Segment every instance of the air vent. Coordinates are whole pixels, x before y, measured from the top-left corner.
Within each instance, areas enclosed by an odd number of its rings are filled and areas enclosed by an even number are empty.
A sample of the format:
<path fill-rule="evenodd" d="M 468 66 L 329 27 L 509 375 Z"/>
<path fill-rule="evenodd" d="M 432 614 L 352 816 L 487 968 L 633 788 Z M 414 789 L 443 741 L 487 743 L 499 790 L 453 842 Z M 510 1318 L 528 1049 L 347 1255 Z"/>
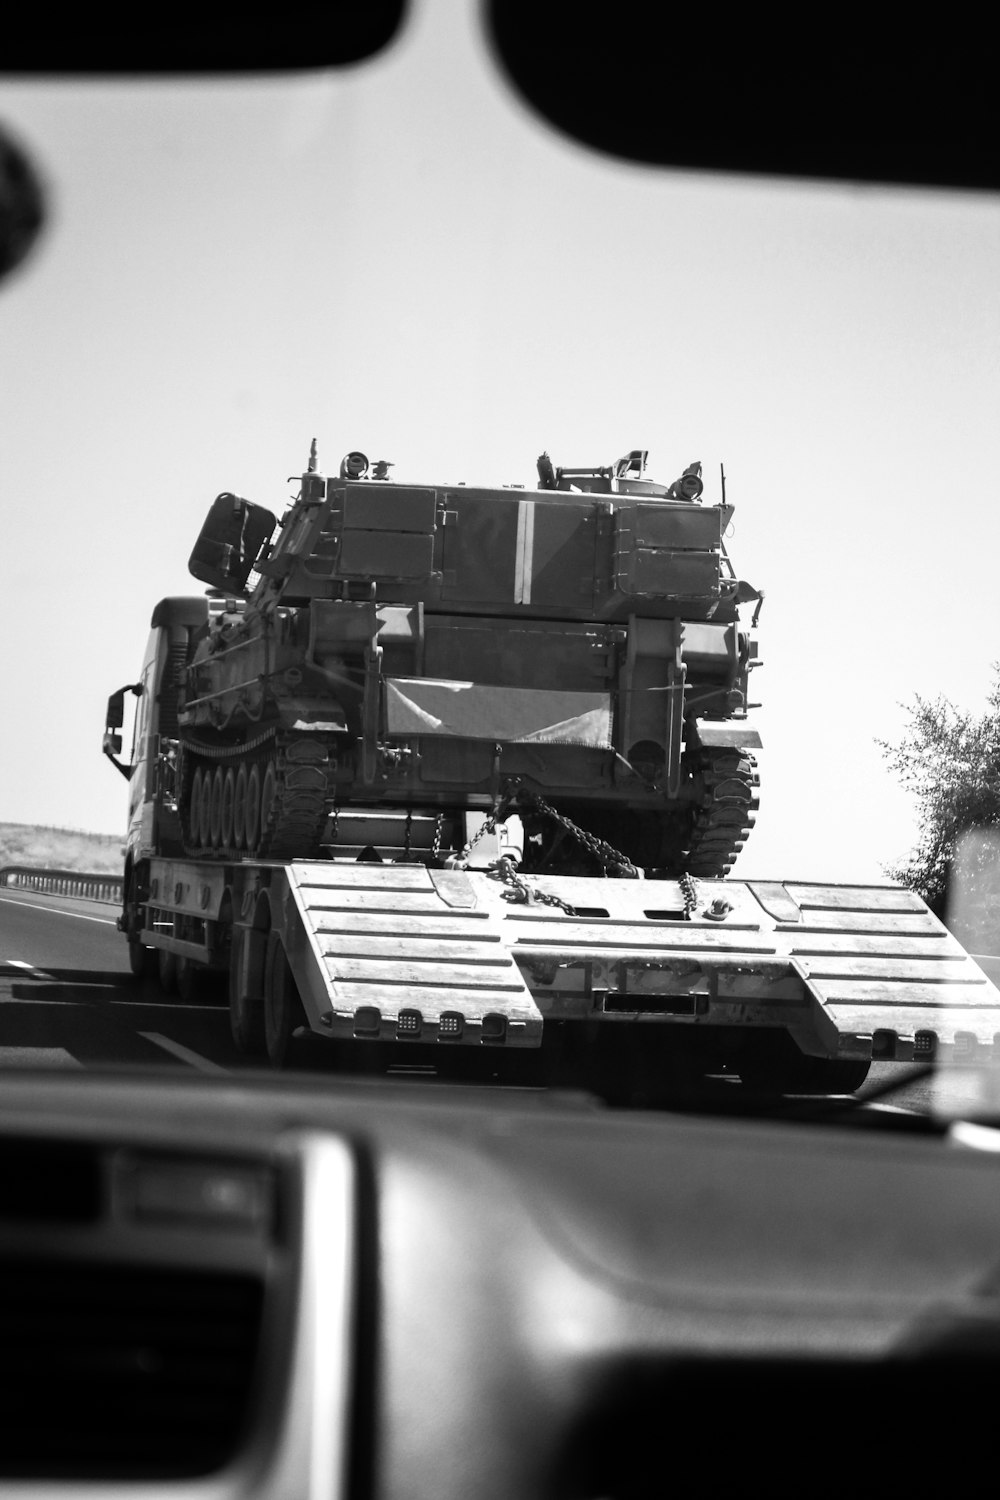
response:
<path fill-rule="evenodd" d="M 101 1173 L 99 1155 L 92 1146 L 72 1143 L 8 1139 L 0 1143 L 0 1223 L 38 1223 L 83 1224 L 97 1220 L 101 1212 Z"/>
<path fill-rule="evenodd" d="M 260 1278 L 240 1273 L 19 1260 L 0 1262 L 0 1474 L 9 1478 L 158 1479 L 189 1477 L 214 1471 L 234 1455 L 243 1429 L 260 1330 L 263 1288 Z"/>

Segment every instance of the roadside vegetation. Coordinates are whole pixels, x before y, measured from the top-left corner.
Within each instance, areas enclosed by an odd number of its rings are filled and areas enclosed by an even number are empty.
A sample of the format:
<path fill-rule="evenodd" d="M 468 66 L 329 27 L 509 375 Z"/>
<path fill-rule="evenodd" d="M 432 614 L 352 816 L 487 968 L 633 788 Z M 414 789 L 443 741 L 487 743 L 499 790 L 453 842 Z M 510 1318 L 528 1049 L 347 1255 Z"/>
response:
<path fill-rule="evenodd" d="M 965 902 L 997 913 L 999 888 L 997 851 L 1000 846 L 1000 664 L 996 664 L 985 709 L 978 713 L 959 710 L 944 696 L 931 701 L 917 697 L 908 708 L 909 722 L 898 744 L 878 741 L 889 765 L 916 800 L 919 821 L 917 843 L 907 858 L 885 868 L 888 876 L 920 894 L 937 914 L 943 917 L 950 883 L 960 863 Z M 966 837 L 974 832 L 978 835 L 974 841 Z"/>
<path fill-rule="evenodd" d="M 0 823 L 0 869 L 12 865 L 24 865 L 44 868 L 120 875 L 122 867 L 122 839 L 120 835 L 95 834 L 82 831 L 36 825 Z"/>

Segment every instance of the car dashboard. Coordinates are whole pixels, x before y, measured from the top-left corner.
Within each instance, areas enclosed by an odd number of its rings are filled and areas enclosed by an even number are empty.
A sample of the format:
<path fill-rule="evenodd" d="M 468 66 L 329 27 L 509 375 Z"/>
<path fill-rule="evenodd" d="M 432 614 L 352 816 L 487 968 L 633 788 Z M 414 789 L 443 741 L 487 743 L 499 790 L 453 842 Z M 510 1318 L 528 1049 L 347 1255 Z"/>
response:
<path fill-rule="evenodd" d="M 954 1457 L 959 1434 L 984 1419 L 999 1348 L 1000 1195 L 995 1155 L 961 1148 L 940 1133 L 604 1110 L 584 1097 L 264 1076 L 228 1083 L 167 1075 L 61 1077 L 7 1076 L 0 1106 L 0 1296 L 4 1347 L 0 1481 L 5 1497 L 148 1496 L 150 1500 L 243 1500 L 247 1497 L 633 1496 L 657 1493 L 683 1473 L 682 1493 L 739 1487 L 753 1493 L 831 1493 L 844 1482 L 841 1463 L 801 1463 L 805 1434 L 831 1456 L 863 1452 L 866 1473 L 894 1486 L 907 1472 L 916 1491 Z"/>

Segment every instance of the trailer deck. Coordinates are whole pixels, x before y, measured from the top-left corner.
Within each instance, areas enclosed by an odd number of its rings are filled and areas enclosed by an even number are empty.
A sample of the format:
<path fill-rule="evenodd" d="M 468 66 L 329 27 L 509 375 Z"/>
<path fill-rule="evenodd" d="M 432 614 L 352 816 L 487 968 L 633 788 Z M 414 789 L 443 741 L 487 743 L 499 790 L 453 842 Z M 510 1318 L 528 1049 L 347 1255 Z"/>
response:
<path fill-rule="evenodd" d="M 145 943 L 210 960 L 229 912 L 235 927 L 260 927 L 256 906 L 265 892 L 268 928 L 280 935 L 311 1031 L 328 1037 L 533 1048 L 541 1045 L 546 1019 L 782 1029 L 792 1034 L 802 1052 L 814 1056 L 903 1061 L 948 1052 L 955 1057 L 993 1051 L 1000 1036 L 1000 992 L 915 893 L 896 887 L 725 880 L 699 881 L 686 892 L 680 881 L 528 877 L 529 901 L 486 870 L 438 870 L 423 865 L 326 861 L 254 862 L 211 868 L 202 863 L 157 861 Z"/>

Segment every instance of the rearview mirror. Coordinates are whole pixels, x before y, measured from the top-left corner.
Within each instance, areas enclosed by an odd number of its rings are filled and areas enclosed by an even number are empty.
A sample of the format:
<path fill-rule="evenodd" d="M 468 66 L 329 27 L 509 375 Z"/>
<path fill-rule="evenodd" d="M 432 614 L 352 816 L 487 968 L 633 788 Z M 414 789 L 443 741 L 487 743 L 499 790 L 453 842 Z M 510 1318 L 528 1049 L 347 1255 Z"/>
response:
<path fill-rule="evenodd" d="M 108 730 L 121 728 L 124 722 L 124 695 L 125 689 L 121 689 L 109 696 L 106 719 L 106 726 Z M 118 740 L 118 748 L 120 751 L 121 741 L 121 736 L 115 736 Z"/>

